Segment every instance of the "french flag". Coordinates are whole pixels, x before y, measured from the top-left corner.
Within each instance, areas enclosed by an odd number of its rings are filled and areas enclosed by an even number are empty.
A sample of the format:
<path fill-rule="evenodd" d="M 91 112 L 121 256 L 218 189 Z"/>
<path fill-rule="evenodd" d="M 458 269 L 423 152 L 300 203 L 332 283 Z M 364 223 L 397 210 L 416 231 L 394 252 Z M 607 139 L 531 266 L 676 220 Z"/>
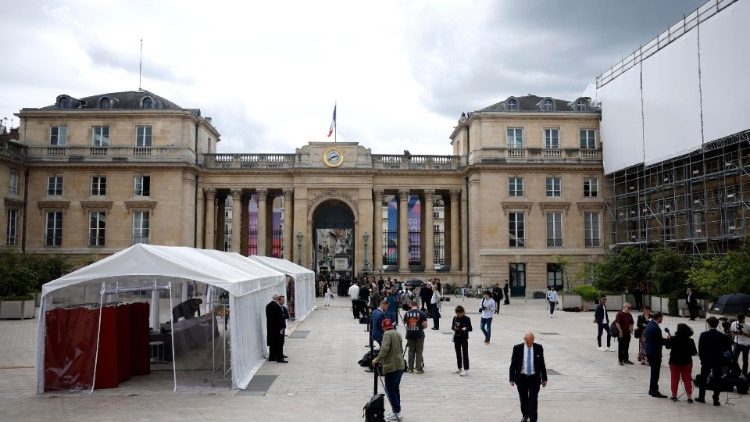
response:
<path fill-rule="evenodd" d="M 332 120 L 330 126 L 329 131 L 327 137 L 330 137 L 333 133 L 335 129 L 336 125 L 336 104 L 334 107 Z"/>

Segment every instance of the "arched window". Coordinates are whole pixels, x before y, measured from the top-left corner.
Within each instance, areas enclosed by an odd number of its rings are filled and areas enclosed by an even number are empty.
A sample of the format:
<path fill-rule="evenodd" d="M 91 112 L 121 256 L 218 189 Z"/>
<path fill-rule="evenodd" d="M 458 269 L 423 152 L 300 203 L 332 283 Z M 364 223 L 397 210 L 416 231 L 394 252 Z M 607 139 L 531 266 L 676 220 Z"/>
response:
<path fill-rule="evenodd" d="M 509 111 L 518 111 L 518 100 L 514 98 L 511 98 L 506 101 L 506 110 Z"/>
<path fill-rule="evenodd" d="M 70 109 L 72 105 L 72 101 L 70 97 L 63 95 L 58 97 L 57 102 L 57 108 L 62 109 Z"/>
<path fill-rule="evenodd" d="M 101 97 L 99 101 L 99 108 L 102 109 L 110 109 L 112 106 L 112 102 L 110 98 L 105 96 L 106 97 Z"/>
<path fill-rule="evenodd" d="M 545 98 L 541 103 L 541 110 L 544 111 L 553 111 L 554 109 L 554 104 L 553 100 L 549 98 Z"/>
<path fill-rule="evenodd" d="M 154 100 L 150 97 L 144 97 L 142 100 L 141 104 L 141 108 L 144 109 L 153 109 L 154 107 Z"/>
<path fill-rule="evenodd" d="M 585 98 L 580 98 L 575 102 L 574 106 L 574 110 L 576 111 L 583 112 L 587 110 L 588 106 L 588 100 Z"/>

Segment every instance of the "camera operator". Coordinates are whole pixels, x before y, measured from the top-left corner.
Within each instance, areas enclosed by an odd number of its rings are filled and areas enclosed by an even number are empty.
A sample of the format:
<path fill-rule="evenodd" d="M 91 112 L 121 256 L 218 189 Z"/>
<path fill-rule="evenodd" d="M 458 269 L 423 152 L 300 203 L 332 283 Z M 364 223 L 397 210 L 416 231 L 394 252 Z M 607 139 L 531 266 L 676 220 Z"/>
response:
<path fill-rule="evenodd" d="M 699 386 L 699 396 L 695 401 L 705 404 L 705 390 L 708 388 L 713 389 L 713 402 L 714 406 L 720 406 L 719 397 L 720 389 L 720 382 L 725 355 L 730 349 L 730 338 L 717 330 L 719 320 L 714 317 L 709 317 L 706 321 L 710 329 L 700 334 L 698 348 L 701 365 L 701 369 L 700 374 L 702 381 Z M 711 380 L 711 385 L 709 385 L 709 375 L 713 373 Z"/>
<path fill-rule="evenodd" d="M 743 362 L 742 367 L 742 373 L 747 379 L 748 373 L 748 354 L 750 350 L 750 325 L 745 322 L 745 314 L 738 314 L 736 321 L 732 322 L 730 330 L 734 338 L 734 342 L 733 361 L 738 363 L 738 359 L 741 353 L 742 355 Z"/>

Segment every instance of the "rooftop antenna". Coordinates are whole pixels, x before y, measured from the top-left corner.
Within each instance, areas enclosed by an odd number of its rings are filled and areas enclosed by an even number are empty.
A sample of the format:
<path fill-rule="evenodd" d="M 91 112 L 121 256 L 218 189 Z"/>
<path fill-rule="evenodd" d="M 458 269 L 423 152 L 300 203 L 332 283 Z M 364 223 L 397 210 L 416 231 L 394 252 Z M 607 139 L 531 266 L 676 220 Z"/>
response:
<path fill-rule="evenodd" d="M 141 37 L 140 42 L 140 47 L 139 66 L 139 86 L 138 90 L 142 92 L 142 59 L 143 41 Z"/>

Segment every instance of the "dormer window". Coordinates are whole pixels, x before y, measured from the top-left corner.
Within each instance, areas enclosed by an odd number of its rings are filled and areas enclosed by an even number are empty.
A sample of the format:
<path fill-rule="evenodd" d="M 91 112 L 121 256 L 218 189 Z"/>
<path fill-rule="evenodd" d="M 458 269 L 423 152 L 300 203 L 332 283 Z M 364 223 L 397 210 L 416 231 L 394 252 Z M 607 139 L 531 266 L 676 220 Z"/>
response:
<path fill-rule="evenodd" d="M 518 111 L 518 100 L 514 98 L 511 98 L 506 101 L 506 110 L 509 111 Z"/>
<path fill-rule="evenodd" d="M 70 109 L 72 106 L 72 99 L 66 95 L 62 95 L 57 98 L 57 108 L 60 109 Z"/>
<path fill-rule="evenodd" d="M 102 109 L 110 109 L 112 106 L 112 100 L 108 97 L 101 97 L 99 101 L 99 108 Z"/>
<path fill-rule="evenodd" d="M 141 102 L 141 108 L 144 109 L 151 109 L 155 108 L 154 105 L 154 100 L 150 97 L 144 97 Z"/>
<path fill-rule="evenodd" d="M 588 100 L 585 98 L 580 98 L 575 102 L 574 106 L 574 110 L 578 112 L 584 112 L 587 110 L 588 106 Z"/>
<path fill-rule="evenodd" d="M 540 107 L 541 111 L 545 111 L 549 112 L 554 110 L 554 104 L 553 100 L 549 98 L 546 98 L 541 102 Z"/>

